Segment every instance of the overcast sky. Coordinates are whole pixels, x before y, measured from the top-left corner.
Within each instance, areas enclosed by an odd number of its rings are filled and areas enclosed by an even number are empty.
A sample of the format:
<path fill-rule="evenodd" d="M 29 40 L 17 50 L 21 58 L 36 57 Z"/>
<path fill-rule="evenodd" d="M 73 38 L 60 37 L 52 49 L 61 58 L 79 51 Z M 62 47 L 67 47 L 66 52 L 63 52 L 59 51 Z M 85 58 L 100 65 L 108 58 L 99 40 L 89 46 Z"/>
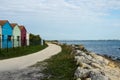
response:
<path fill-rule="evenodd" d="M 112 39 L 120 39 L 120 0 L 0 0 L 0 19 L 5 20 L 3 19 L 11 21 L 9 22 L 14 22 L 25 26 L 26 27 L 28 32 L 36 34 L 40 34 L 43 39 L 58 39 L 63 40 L 67 39 L 74 40 L 85 40 Z"/>

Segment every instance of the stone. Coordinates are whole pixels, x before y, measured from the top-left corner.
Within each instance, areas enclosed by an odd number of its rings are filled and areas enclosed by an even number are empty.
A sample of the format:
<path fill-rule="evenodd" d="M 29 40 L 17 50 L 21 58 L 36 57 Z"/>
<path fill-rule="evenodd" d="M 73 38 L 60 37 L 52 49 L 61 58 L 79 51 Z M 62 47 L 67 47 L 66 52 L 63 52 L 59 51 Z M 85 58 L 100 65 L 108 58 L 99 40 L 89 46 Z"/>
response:
<path fill-rule="evenodd" d="M 84 80 L 91 80 L 91 78 L 87 78 Z"/>
<path fill-rule="evenodd" d="M 85 48 L 83 45 L 79 45 L 79 48 L 80 50 L 84 50 Z"/>
<path fill-rule="evenodd" d="M 79 61 L 80 61 L 87 64 L 91 63 L 91 61 L 83 56 L 81 56 L 77 59 L 79 63 Z"/>
<path fill-rule="evenodd" d="M 88 69 L 92 69 L 93 68 L 89 65 L 85 63 L 82 63 L 80 60 L 79 63 L 76 64 L 80 66 L 79 67 Z"/>
<path fill-rule="evenodd" d="M 76 50 L 76 53 L 81 53 L 83 51 L 79 50 Z"/>
<path fill-rule="evenodd" d="M 81 56 L 87 56 L 86 53 L 82 52 L 78 55 Z"/>
<path fill-rule="evenodd" d="M 86 78 L 88 76 L 89 70 L 88 69 L 84 69 L 80 67 L 79 66 L 76 70 L 74 75 L 76 79 L 79 78 Z"/>
<path fill-rule="evenodd" d="M 90 76 L 91 80 L 108 80 L 110 79 L 106 76 L 102 74 L 100 73 L 102 72 L 95 72 L 91 71 L 90 74 Z"/>
<path fill-rule="evenodd" d="M 79 50 L 74 50 L 70 53 L 76 56 L 81 56 L 79 55 L 83 52 Z"/>
<path fill-rule="evenodd" d="M 95 53 L 91 52 L 88 54 L 94 58 L 97 56 Z"/>
<path fill-rule="evenodd" d="M 116 60 L 120 61 L 120 56 L 119 58 L 118 56 Z"/>
<path fill-rule="evenodd" d="M 116 66 L 113 62 L 109 62 L 108 65 L 109 66 L 113 68 L 117 67 Z"/>
<path fill-rule="evenodd" d="M 80 56 L 75 56 L 74 61 L 80 60 L 79 59 Z"/>
<path fill-rule="evenodd" d="M 91 65 L 92 67 L 102 69 L 102 68 L 99 64 L 95 63 L 91 63 Z"/>
<path fill-rule="evenodd" d="M 75 79 L 78 80 L 82 80 L 79 78 Z"/>
<path fill-rule="evenodd" d="M 104 58 L 103 61 L 105 64 L 106 65 L 108 65 L 110 61 Z"/>

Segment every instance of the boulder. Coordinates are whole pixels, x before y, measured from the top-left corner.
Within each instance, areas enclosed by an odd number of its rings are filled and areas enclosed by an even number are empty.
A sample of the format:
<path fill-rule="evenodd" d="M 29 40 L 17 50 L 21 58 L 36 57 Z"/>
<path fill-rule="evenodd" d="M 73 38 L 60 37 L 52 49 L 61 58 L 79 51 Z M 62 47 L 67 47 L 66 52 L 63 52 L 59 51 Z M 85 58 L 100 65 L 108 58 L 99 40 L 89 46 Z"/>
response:
<path fill-rule="evenodd" d="M 90 75 L 91 80 L 108 80 L 110 79 L 106 76 L 102 74 L 100 73 L 102 72 L 96 72 L 92 71 L 91 70 Z"/>
<path fill-rule="evenodd" d="M 117 67 L 116 66 L 113 62 L 109 62 L 108 65 L 109 66 L 113 68 Z"/>
<path fill-rule="evenodd" d="M 79 58 L 78 56 L 77 62 L 79 63 L 80 62 L 88 64 L 92 62 L 90 60 L 85 58 L 84 56 L 80 56 Z"/>
<path fill-rule="evenodd" d="M 106 65 L 108 65 L 110 61 L 109 60 L 104 58 L 103 61 L 105 64 Z"/>
<path fill-rule="evenodd" d="M 120 56 L 119 58 L 118 56 L 116 60 L 120 61 Z"/>
<path fill-rule="evenodd" d="M 80 66 L 79 67 L 88 69 L 92 69 L 93 68 L 89 65 L 80 61 L 78 61 L 80 62 L 76 64 Z"/>
<path fill-rule="evenodd" d="M 87 78 L 84 80 L 91 80 L 91 78 Z"/>
<path fill-rule="evenodd" d="M 81 56 L 75 56 L 74 61 L 78 61 L 80 57 Z"/>
<path fill-rule="evenodd" d="M 79 78 L 75 79 L 78 80 L 82 80 Z"/>
<path fill-rule="evenodd" d="M 102 69 L 102 68 L 99 64 L 95 63 L 91 63 L 91 65 L 92 67 Z"/>
<path fill-rule="evenodd" d="M 86 48 L 82 45 L 78 45 L 78 46 L 80 50 L 84 50 Z"/>
<path fill-rule="evenodd" d="M 87 53 L 94 58 L 96 58 L 97 54 L 96 56 L 96 53 L 90 52 L 91 53 Z"/>
<path fill-rule="evenodd" d="M 81 56 L 87 56 L 86 53 L 82 52 L 78 55 Z"/>
<path fill-rule="evenodd" d="M 81 55 L 79 54 L 83 51 L 77 50 L 73 50 L 71 54 L 74 54 L 76 56 Z"/>
<path fill-rule="evenodd" d="M 81 53 L 83 51 L 79 50 L 76 50 L 76 53 Z"/>
<path fill-rule="evenodd" d="M 76 79 L 79 78 L 86 78 L 87 77 L 89 72 L 91 72 L 87 69 L 84 69 L 80 67 L 79 66 L 75 72 L 75 74 L 74 74 Z"/>

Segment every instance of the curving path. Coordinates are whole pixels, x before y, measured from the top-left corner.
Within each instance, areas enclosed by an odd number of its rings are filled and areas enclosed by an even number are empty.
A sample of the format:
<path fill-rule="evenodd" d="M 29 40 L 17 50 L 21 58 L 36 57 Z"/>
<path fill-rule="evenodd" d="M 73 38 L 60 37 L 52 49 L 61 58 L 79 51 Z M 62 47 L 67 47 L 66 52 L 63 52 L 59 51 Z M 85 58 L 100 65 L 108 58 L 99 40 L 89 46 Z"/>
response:
<path fill-rule="evenodd" d="M 51 57 L 51 56 L 56 54 L 60 52 L 61 51 L 61 47 L 57 45 L 53 44 L 48 44 L 49 46 L 45 49 L 41 51 L 37 52 L 33 54 L 28 55 L 20 57 L 3 60 L 0 60 L 0 71 L 6 71 L 17 70 L 25 68 L 34 64 L 39 61 L 42 61 Z"/>

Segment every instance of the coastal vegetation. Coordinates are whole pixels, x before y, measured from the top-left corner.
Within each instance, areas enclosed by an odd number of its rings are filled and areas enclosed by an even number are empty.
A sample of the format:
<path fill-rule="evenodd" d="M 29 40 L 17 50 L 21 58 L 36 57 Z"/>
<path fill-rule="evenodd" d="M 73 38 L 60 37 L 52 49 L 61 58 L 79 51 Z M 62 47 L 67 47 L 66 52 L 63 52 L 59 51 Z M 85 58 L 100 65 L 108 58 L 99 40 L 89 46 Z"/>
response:
<path fill-rule="evenodd" d="M 43 71 L 44 74 L 47 75 L 43 80 L 73 80 L 74 72 L 76 68 L 76 67 L 74 63 L 74 57 L 71 55 L 70 54 L 72 50 L 72 47 L 70 46 L 64 45 L 60 46 L 62 47 L 62 51 L 58 54 L 54 56 L 49 59 L 45 60 L 45 62 L 49 63 L 47 64 L 47 68 L 44 70 Z"/>
<path fill-rule="evenodd" d="M 40 35 L 35 35 L 31 33 L 30 33 L 29 37 L 30 35 L 30 45 L 37 45 L 41 43 L 41 39 Z"/>
<path fill-rule="evenodd" d="M 14 48 L 5 49 L 1 49 L 0 52 L 0 59 L 5 59 L 17 57 L 26 55 L 34 53 L 39 51 L 47 47 L 47 45 L 36 45 L 32 46 L 26 46 Z"/>

